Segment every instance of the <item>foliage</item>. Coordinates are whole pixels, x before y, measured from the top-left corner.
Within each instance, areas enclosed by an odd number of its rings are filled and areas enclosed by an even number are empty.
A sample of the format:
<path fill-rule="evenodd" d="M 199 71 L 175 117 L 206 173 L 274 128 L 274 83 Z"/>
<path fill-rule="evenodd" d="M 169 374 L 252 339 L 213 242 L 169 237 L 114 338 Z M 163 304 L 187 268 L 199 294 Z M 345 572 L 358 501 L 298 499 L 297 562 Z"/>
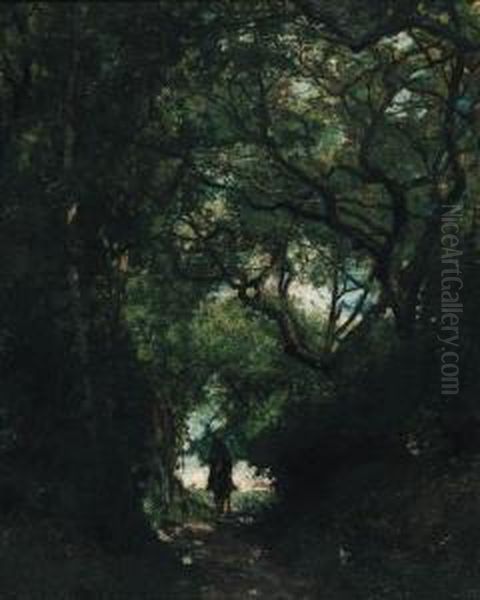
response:
<path fill-rule="evenodd" d="M 106 3 L 17 3 L 1 6 L 0 99 L 1 160 L 0 317 L 0 452 L 20 475 L 12 487 L 26 498 L 38 497 L 24 482 L 30 478 L 63 518 L 75 519 L 95 537 L 117 547 L 141 538 L 142 488 L 153 485 L 161 515 L 174 499 L 176 460 L 188 441 L 189 417 L 199 414 L 221 423 L 235 453 L 272 473 L 285 497 L 307 492 L 313 471 L 317 482 L 381 454 L 386 460 L 408 455 L 412 439 L 428 458 L 468 447 L 467 434 L 478 427 L 476 364 L 478 357 L 478 148 L 480 92 L 478 84 L 478 2 L 366 2 L 356 11 L 351 1 L 169 2 L 161 2 L 121 3 L 113 9 Z M 454 405 L 439 402 L 442 224 L 445 207 L 461 208 L 463 292 L 462 343 L 459 354 L 462 387 Z M 209 430 L 196 446 L 205 453 Z"/>

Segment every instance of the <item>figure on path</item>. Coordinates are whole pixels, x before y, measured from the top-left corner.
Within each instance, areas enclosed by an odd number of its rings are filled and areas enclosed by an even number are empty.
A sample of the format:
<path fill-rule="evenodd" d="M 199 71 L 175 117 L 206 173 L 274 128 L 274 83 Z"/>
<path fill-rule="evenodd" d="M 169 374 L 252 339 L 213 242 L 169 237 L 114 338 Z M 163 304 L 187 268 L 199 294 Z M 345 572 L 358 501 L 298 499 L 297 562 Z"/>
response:
<path fill-rule="evenodd" d="M 215 436 L 212 441 L 208 462 L 209 464 L 209 473 L 207 489 L 213 493 L 217 514 L 220 515 L 231 512 L 231 494 L 235 487 L 232 477 L 232 470 L 233 466 L 230 452 L 224 441 L 220 437 Z"/>

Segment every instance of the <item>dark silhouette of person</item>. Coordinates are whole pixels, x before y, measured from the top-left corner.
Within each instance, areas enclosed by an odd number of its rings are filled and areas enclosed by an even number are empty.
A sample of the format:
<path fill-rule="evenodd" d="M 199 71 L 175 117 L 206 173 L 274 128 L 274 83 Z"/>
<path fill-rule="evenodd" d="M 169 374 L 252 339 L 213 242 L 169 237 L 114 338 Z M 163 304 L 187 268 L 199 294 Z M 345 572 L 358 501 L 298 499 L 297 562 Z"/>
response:
<path fill-rule="evenodd" d="M 235 487 L 232 477 L 232 472 L 233 466 L 231 454 L 225 442 L 218 436 L 213 437 L 208 460 L 209 468 L 209 473 L 207 489 L 213 493 L 217 514 L 222 515 L 226 512 L 231 513 L 231 494 Z"/>

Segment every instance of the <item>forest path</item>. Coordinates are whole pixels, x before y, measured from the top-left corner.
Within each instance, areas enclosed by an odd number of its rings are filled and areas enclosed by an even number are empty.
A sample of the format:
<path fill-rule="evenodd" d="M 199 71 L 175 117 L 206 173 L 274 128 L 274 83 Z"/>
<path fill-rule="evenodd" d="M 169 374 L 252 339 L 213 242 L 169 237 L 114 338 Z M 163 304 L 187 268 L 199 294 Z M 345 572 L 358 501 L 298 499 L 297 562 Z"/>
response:
<path fill-rule="evenodd" d="M 169 532 L 169 539 L 180 556 L 185 568 L 185 577 L 178 583 L 178 587 L 172 600 L 183 598 L 190 600 L 242 600 L 257 599 L 280 600 L 314 600 L 314 596 L 308 590 L 312 588 L 311 582 L 301 579 L 275 563 L 269 556 L 267 550 L 259 545 L 246 530 L 245 517 L 235 515 L 216 524 L 197 521 L 188 523 Z M 189 570 L 198 574 L 193 578 L 189 575 Z M 192 587 L 192 579 L 199 580 L 196 584 Z"/>

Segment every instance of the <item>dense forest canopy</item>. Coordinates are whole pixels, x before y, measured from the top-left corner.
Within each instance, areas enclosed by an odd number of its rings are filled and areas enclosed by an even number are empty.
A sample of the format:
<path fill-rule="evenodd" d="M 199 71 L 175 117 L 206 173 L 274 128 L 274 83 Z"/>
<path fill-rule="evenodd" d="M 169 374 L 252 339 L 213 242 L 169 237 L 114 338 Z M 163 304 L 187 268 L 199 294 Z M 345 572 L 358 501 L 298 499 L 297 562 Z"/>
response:
<path fill-rule="evenodd" d="M 203 406 L 218 411 L 238 453 L 271 472 L 285 495 L 304 484 L 300 458 L 307 453 L 318 467 L 369 439 L 377 451 L 397 452 L 412 434 L 428 446 L 438 430 L 456 442 L 466 423 L 477 425 L 475 365 L 478 360 L 478 182 L 480 115 L 480 4 L 472 1 L 238 1 L 151 2 L 8 3 L 0 8 L 1 247 L 0 329 L 1 439 L 6 478 L 28 504 L 55 505 L 57 511 L 79 521 L 97 537 L 129 545 L 140 530 L 140 481 L 151 475 L 160 481 L 163 503 L 172 500 L 176 459 L 186 440 L 189 415 Z M 442 302 L 444 249 L 456 240 L 462 248 L 450 247 L 462 284 L 448 286 L 453 295 L 462 289 L 463 313 L 446 324 Z M 447 325 L 460 330 L 458 393 L 450 403 L 440 388 Z M 446 214 L 457 220 L 459 236 L 445 239 Z"/>

